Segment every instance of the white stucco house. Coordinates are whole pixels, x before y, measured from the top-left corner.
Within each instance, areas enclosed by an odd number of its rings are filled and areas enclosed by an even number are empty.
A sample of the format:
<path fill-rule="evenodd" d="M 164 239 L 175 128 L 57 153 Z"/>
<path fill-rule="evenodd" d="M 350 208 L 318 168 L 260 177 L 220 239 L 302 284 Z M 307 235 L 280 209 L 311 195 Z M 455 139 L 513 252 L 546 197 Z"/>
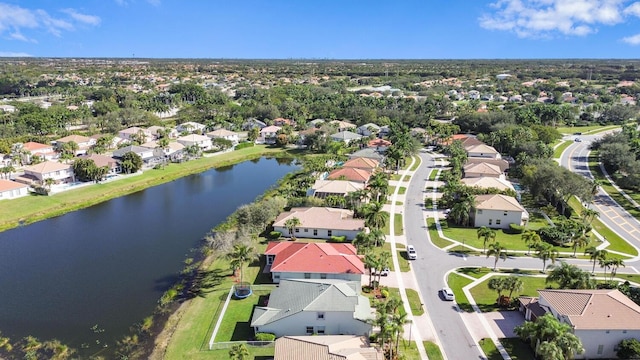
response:
<path fill-rule="evenodd" d="M 29 191 L 29 186 L 25 184 L 9 180 L 0 179 L 0 200 L 12 199 L 28 195 Z"/>
<path fill-rule="evenodd" d="M 529 215 L 526 209 L 520 205 L 514 197 L 497 194 L 491 194 L 487 195 L 478 195 L 475 199 L 475 205 L 471 211 L 471 217 L 475 227 L 479 227 L 486 226 L 490 228 L 495 228 L 508 229 L 510 223 L 524 226 L 528 221 Z"/>
<path fill-rule="evenodd" d="M 211 138 L 203 135 L 193 134 L 189 135 L 183 136 L 178 138 L 177 141 L 186 147 L 196 145 L 204 151 L 212 149 L 212 143 Z"/>
<path fill-rule="evenodd" d="M 259 135 L 258 142 L 270 143 L 275 141 L 275 137 L 277 136 L 278 130 L 279 132 L 282 128 L 278 126 L 270 125 L 272 126 L 267 126 L 261 129 Z"/>
<path fill-rule="evenodd" d="M 338 279 L 361 282 L 361 277 L 365 272 L 364 264 L 355 247 L 351 244 L 337 243 L 307 243 L 299 242 L 280 241 L 269 243 L 265 252 L 267 269 L 271 274 L 273 283 L 277 283 L 285 279 Z"/>
<path fill-rule="evenodd" d="M 53 161 L 46 161 L 38 164 L 25 167 L 24 172 L 26 176 L 42 184 L 46 179 L 51 178 L 57 183 L 70 183 L 75 181 L 75 175 L 71 164 L 65 164 Z"/>
<path fill-rule="evenodd" d="M 466 148 L 469 157 L 486 158 L 496 159 L 500 159 L 501 155 L 496 149 L 491 146 L 484 144 L 480 144 Z"/>
<path fill-rule="evenodd" d="M 178 125 L 176 126 L 176 130 L 180 133 L 201 133 L 205 130 L 206 126 L 196 122 L 190 121 Z"/>
<path fill-rule="evenodd" d="M 37 156 L 45 160 L 53 160 L 59 158 L 59 153 L 55 151 L 54 147 L 49 144 L 45 144 L 34 142 L 27 142 L 23 144 L 22 148 L 30 153 L 26 155 L 26 159 L 22 159 L 27 163 L 31 163 L 32 156 Z"/>
<path fill-rule="evenodd" d="M 117 136 L 125 140 L 126 141 L 133 142 L 133 139 L 140 138 L 142 144 L 152 140 L 154 137 L 152 133 L 148 129 L 144 129 L 139 127 L 129 127 L 131 128 L 124 129 L 119 131 Z"/>
<path fill-rule="evenodd" d="M 231 141 L 233 144 L 237 144 L 239 140 L 239 134 L 235 132 L 224 129 L 218 129 L 207 133 L 206 135 L 212 139 L 220 138 L 223 139 Z"/>
<path fill-rule="evenodd" d="M 575 359 L 606 359 L 617 358 L 616 353 L 618 344 L 625 339 L 640 338 L 640 307 L 617 289 L 571 290 L 545 289 L 547 290 L 538 290 L 539 298 L 520 297 L 520 310 L 524 312 L 526 320 L 533 320 L 546 313 L 551 313 L 556 319 L 569 325 L 573 328 L 573 332 L 581 341 L 585 351 L 581 354 L 574 354 Z"/>
<path fill-rule="evenodd" d="M 62 146 L 67 143 L 74 142 L 78 145 L 79 150 L 76 150 L 76 155 L 86 154 L 89 149 L 96 144 L 97 140 L 96 139 L 80 135 L 70 135 L 65 137 L 55 140 L 55 144 L 57 148 L 63 147 Z"/>
<path fill-rule="evenodd" d="M 251 325 L 256 333 L 263 332 L 272 333 L 279 337 L 283 336 L 320 335 L 356 335 L 369 336 L 373 326 L 367 322 L 375 317 L 375 311 L 371 308 L 368 298 L 361 294 L 361 285 L 359 281 L 349 281 L 332 279 L 320 280 L 299 280 L 289 279 L 281 281 L 278 287 L 271 292 L 267 306 L 256 306 L 251 320 Z"/>
<path fill-rule="evenodd" d="M 304 208 L 293 208 L 289 211 L 281 213 L 276 219 L 273 225 L 274 230 L 280 232 L 285 236 L 291 235 L 285 224 L 289 219 L 296 218 L 300 221 L 300 225 L 295 228 L 295 236 L 301 238 L 329 239 L 333 236 L 345 236 L 347 240 L 353 240 L 357 234 L 365 229 L 365 223 L 364 219 L 354 219 L 352 211 L 344 209 L 331 208 L 325 207 L 308 207 Z"/>

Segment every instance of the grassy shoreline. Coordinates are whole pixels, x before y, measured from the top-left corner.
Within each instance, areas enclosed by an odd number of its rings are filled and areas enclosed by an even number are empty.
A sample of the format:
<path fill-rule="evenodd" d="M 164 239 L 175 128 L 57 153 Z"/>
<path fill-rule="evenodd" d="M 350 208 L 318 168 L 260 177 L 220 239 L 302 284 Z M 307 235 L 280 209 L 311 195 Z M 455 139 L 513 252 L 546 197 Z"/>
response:
<path fill-rule="evenodd" d="M 300 152 L 286 150 L 281 148 L 272 148 L 264 146 L 255 146 L 211 157 L 206 157 L 179 164 L 170 164 L 163 169 L 149 169 L 142 174 L 111 182 L 97 184 L 48 196 L 38 196 L 34 195 L 6 201 L 7 206 L 0 206 L 0 231 L 6 230 L 64 214 L 73 211 L 82 209 L 115 198 L 136 192 L 183 177 L 219 167 L 232 165 L 241 162 L 271 155 L 280 155 L 294 156 Z"/>

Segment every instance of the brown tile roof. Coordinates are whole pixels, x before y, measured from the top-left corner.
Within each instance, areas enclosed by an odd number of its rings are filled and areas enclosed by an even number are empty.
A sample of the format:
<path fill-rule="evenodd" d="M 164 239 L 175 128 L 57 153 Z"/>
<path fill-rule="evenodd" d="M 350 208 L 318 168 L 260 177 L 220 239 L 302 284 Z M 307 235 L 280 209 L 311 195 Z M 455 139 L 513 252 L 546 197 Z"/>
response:
<path fill-rule="evenodd" d="M 640 330 L 640 307 L 617 289 L 611 290 L 606 289 L 602 290 L 538 290 L 541 303 L 547 303 L 560 314 L 567 316 L 570 323 L 576 330 L 587 329 L 594 330 L 598 329 L 625 330 Z"/>
<path fill-rule="evenodd" d="M 463 169 L 465 173 L 483 174 L 490 175 L 496 175 L 498 176 L 502 174 L 502 172 L 498 166 L 483 162 L 481 163 L 471 163 L 464 166 Z"/>
<path fill-rule="evenodd" d="M 297 360 L 301 359 L 310 360 L 383 360 L 384 356 L 379 349 L 371 347 L 366 337 L 350 335 L 323 335 L 321 336 L 284 336 L 277 339 L 275 343 L 275 347 L 274 360 Z"/>
<path fill-rule="evenodd" d="M 482 189 L 494 188 L 498 189 L 502 191 L 507 190 L 514 190 L 513 186 L 507 180 L 503 180 L 499 178 L 493 177 L 479 177 L 475 178 L 464 178 L 459 181 L 468 186 L 481 188 Z"/>
<path fill-rule="evenodd" d="M 471 145 L 469 146 L 465 145 L 465 148 L 468 153 L 474 152 L 472 153 L 498 154 L 497 150 L 491 146 L 481 143 L 482 144 Z"/>
<path fill-rule="evenodd" d="M 379 166 L 379 162 L 378 161 L 374 159 L 361 157 L 357 157 L 349 160 L 343 164 L 344 169 L 345 168 L 351 168 L 370 169 L 374 169 L 378 167 Z"/>
<path fill-rule="evenodd" d="M 24 143 L 23 148 L 30 151 L 31 152 L 41 150 L 52 150 L 52 146 L 35 142 L 26 142 L 28 143 Z"/>
<path fill-rule="evenodd" d="M 350 244 L 330 243 L 307 243 L 283 241 L 284 242 L 270 242 L 265 252 L 265 255 L 275 255 L 274 261 L 271 267 L 271 272 L 290 272 L 340 274 L 350 273 L 351 274 L 364 274 L 365 270 L 364 265 L 354 246 Z"/>
<path fill-rule="evenodd" d="M 300 227 L 307 228 L 345 230 L 360 230 L 364 229 L 364 219 L 354 219 L 352 211 L 348 210 L 323 207 L 309 207 L 307 208 L 292 208 L 290 211 L 281 213 L 276 219 L 273 226 L 285 227 L 285 222 L 289 219 L 295 217 L 299 219 L 301 223 Z"/>
<path fill-rule="evenodd" d="M 28 187 L 28 185 L 27 185 L 13 181 L 10 180 L 0 179 L 0 192 L 1 192 L 18 189 Z"/>
<path fill-rule="evenodd" d="M 475 201 L 475 209 L 490 210 L 517 211 L 525 212 L 526 210 L 520 205 L 516 199 L 512 197 L 499 194 L 491 194 L 487 195 L 480 195 L 476 196 Z"/>
<path fill-rule="evenodd" d="M 362 169 L 352 168 L 343 168 L 337 169 L 332 171 L 326 179 L 333 180 L 342 180 L 344 176 L 345 180 L 364 183 L 367 183 L 372 175 L 370 171 Z"/>
<path fill-rule="evenodd" d="M 49 173 L 55 171 L 63 170 L 67 170 L 73 167 L 69 164 L 63 164 L 58 162 L 50 161 L 46 161 L 38 164 L 25 167 L 24 170 L 36 173 L 40 173 L 44 174 Z"/>
<path fill-rule="evenodd" d="M 89 142 L 90 138 L 84 136 L 78 135 L 70 135 L 56 140 L 56 142 L 61 143 L 67 143 L 72 141 L 78 144 L 83 143 Z"/>
<path fill-rule="evenodd" d="M 102 167 L 106 166 L 110 168 L 114 168 L 117 167 L 117 161 L 111 157 L 104 155 L 96 154 L 93 154 L 89 155 L 83 155 L 78 157 L 80 158 L 93 160 L 97 167 Z"/>
<path fill-rule="evenodd" d="M 501 171 L 502 172 L 503 172 L 508 169 L 510 165 L 509 164 L 506 160 L 502 159 L 483 158 L 479 157 L 468 157 L 465 166 L 471 164 L 485 163 L 494 165 L 499 167 Z"/>

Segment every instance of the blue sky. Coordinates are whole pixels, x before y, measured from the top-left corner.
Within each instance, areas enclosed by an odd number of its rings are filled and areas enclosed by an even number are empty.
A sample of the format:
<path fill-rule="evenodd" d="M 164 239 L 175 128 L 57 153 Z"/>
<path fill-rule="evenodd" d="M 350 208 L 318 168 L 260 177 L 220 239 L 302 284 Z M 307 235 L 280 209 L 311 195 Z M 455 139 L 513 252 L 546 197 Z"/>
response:
<path fill-rule="evenodd" d="M 0 56 L 75 57 L 198 58 L 240 58 L 377 59 L 482 59 L 505 58 L 640 58 L 640 0 L 403 0 L 397 1 L 321 0 L 0 0 Z"/>

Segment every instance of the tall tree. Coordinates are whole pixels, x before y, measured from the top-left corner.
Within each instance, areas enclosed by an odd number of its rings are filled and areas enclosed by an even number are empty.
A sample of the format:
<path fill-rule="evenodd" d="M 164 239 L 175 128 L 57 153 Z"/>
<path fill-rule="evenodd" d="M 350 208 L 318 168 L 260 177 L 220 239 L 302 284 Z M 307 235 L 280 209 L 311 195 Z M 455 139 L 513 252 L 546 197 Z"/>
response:
<path fill-rule="evenodd" d="M 494 242 L 496 243 L 492 243 L 489 245 L 489 249 L 487 252 L 487 258 L 491 256 L 494 256 L 494 266 L 493 270 L 496 271 L 497 269 L 497 263 L 499 259 L 506 261 L 507 257 L 506 251 L 506 247 L 502 246 L 499 242 Z"/>
<path fill-rule="evenodd" d="M 555 261 L 559 255 L 559 252 L 550 244 L 541 242 L 536 249 L 536 256 L 540 258 L 543 262 L 543 266 L 542 271 L 544 273 L 546 269 L 546 262 L 550 259 L 552 264 L 555 264 Z"/>
<path fill-rule="evenodd" d="M 243 267 L 245 263 L 249 263 L 258 258 L 258 254 L 256 253 L 254 248 L 250 246 L 242 244 L 236 244 L 231 251 L 227 254 L 227 258 L 230 262 L 231 268 L 235 271 L 239 270 L 240 276 L 240 283 L 244 282 L 243 281 Z"/>
<path fill-rule="evenodd" d="M 483 239 L 483 253 L 487 252 L 486 251 L 486 246 L 496 240 L 496 235 L 497 235 L 496 231 L 486 226 L 481 226 L 477 231 L 477 235 L 478 239 L 484 238 Z"/>
<path fill-rule="evenodd" d="M 590 246 L 592 247 L 587 248 L 584 253 L 585 255 L 589 255 L 591 261 L 593 262 L 592 275 L 595 274 L 595 266 L 598 261 L 602 261 L 606 260 L 608 255 L 608 251 L 604 249 L 599 249 L 594 246 Z"/>
<path fill-rule="evenodd" d="M 548 283 L 552 283 L 554 282 L 558 284 L 560 289 L 593 289 L 595 286 L 588 272 L 582 270 L 576 266 L 562 261 L 559 266 L 554 266 L 544 282 Z"/>
<path fill-rule="evenodd" d="M 296 217 L 292 217 L 292 218 L 286 220 L 284 226 L 288 229 L 289 233 L 289 234 L 293 240 L 296 240 L 295 231 L 296 233 L 297 227 L 301 225 L 301 223 L 300 219 Z"/>
<path fill-rule="evenodd" d="M 530 254 L 531 249 L 536 247 L 542 240 L 540 236 L 536 231 L 532 230 L 526 230 L 521 234 L 521 239 L 524 241 L 528 248 L 528 250 L 527 254 Z"/>

